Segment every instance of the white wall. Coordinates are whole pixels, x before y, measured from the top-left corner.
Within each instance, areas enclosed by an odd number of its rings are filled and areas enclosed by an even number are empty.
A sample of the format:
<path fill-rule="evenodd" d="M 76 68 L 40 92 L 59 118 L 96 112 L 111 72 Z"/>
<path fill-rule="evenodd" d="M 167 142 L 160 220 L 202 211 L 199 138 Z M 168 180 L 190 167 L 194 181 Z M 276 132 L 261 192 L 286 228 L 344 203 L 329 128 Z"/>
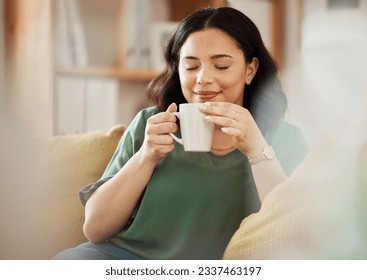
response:
<path fill-rule="evenodd" d="M 301 127 L 310 145 L 334 124 L 346 120 L 353 122 L 364 117 L 363 107 L 367 100 L 363 93 L 367 91 L 363 76 L 365 66 L 367 62 L 365 53 L 367 25 L 367 19 L 366 0 L 361 1 L 360 9 L 335 10 L 331 11 L 326 10 L 326 1 L 305 0 L 304 14 L 301 27 L 301 44 L 294 42 L 292 38 L 288 38 L 286 56 L 288 60 L 282 76 L 289 103 L 289 110 L 287 116 L 289 121 Z M 291 33 L 290 21 L 286 26 L 287 34 Z"/>
<path fill-rule="evenodd" d="M 4 4 L 4 0 L 0 0 L 0 112 L 1 114 L 4 105 L 5 85 L 4 86 L 5 81 L 4 77 L 5 73 L 5 69 L 4 60 L 5 59 L 4 50 L 4 10 L 3 8 Z"/>
<path fill-rule="evenodd" d="M 304 114 L 298 107 L 299 96 L 303 96 L 303 89 L 301 85 L 300 59 L 301 55 L 301 36 L 303 7 L 302 4 L 302 0 L 286 0 L 284 3 L 284 47 L 283 51 L 284 51 L 281 73 L 281 79 L 283 87 L 288 99 L 288 109 L 286 116 L 287 121 L 299 126 L 302 124 L 302 117 Z"/>

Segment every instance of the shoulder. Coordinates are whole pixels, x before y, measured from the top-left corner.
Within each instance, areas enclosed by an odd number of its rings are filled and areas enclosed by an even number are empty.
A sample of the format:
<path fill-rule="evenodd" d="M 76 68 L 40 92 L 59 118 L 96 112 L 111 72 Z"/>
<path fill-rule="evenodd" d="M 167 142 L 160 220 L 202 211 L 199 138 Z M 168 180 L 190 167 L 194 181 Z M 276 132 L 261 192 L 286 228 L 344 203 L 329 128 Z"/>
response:
<path fill-rule="evenodd" d="M 145 128 L 146 124 L 146 122 L 149 118 L 157 113 L 158 113 L 158 108 L 155 106 L 151 106 L 153 107 L 148 107 L 138 112 L 128 127 L 128 131 L 133 130 L 135 130 L 141 128 Z"/>
<path fill-rule="evenodd" d="M 268 133 L 265 137 L 269 144 L 273 146 L 276 152 L 278 160 L 282 165 L 286 173 L 289 175 L 297 165 L 301 162 L 308 152 L 308 147 L 304 136 L 300 128 L 294 125 L 282 120 L 278 124 L 272 131 Z"/>
<path fill-rule="evenodd" d="M 134 120 L 136 119 L 141 120 L 145 120 L 145 121 L 150 117 L 158 113 L 158 107 L 156 106 L 152 106 L 141 110 L 142 111 L 139 111 Z"/>
<path fill-rule="evenodd" d="M 149 107 L 139 111 L 131 122 L 128 126 L 120 142 L 120 145 L 129 146 L 133 145 L 134 146 L 138 145 L 142 143 L 144 139 L 144 135 L 147 121 L 150 117 L 158 112 L 158 108 L 156 107 Z"/>
<path fill-rule="evenodd" d="M 152 107 L 148 107 L 140 111 L 141 114 L 149 118 L 149 117 L 158 113 L 158 107 L 156 106 L 150 106 Z"/>
<path fill-rule="evenodd" d="M 280 142 L 289 141 L 299 141 L 303 142 L 303 144 L 307 146 L 306 143 L 305 139 L 302 132 L 300 128 L 283 120 L 281 120 L 275 127 L 272 131 L 271 131 L 265 136 L 268 141 L 278 143 L 276 142 L 282 141 Z"/>
<path fill-rule="evenodd" d="M 147 119 L 158 112 L 158 109 L 155 107 L 149 107 L 144 109 L 137 113 L 135 117 L 129 125 L 122 136 L 113 156 L 102 177 L 103 178 L 113 175 L 119 171 L 122 167 L 140 148 L 144 140 L 144 136 L 146 124 Z"/>

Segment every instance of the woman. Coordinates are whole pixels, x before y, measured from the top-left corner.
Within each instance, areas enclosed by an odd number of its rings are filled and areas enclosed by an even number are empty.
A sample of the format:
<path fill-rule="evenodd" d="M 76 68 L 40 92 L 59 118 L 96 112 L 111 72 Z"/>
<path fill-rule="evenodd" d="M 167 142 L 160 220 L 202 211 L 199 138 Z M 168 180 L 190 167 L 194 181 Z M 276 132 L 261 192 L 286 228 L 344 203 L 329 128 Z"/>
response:
<path fill-rule="evenodd" d="M 61 253 L 55 258 L 142 259 L 220 259 L 227 244 L 243 218 L 259 210 L 260 202 L 273 187 L 284 180 L 306 154 L 305 142 L 298 129 L 282 121 L 286 106 L 286 98 L 277 79 L 277 68 L 263 44 L 260 34 L 253 22 L 242 13 L 232 8 L 207 8 L 195 12 L 181 22 L 165 48 L 166 69 L 148 86 L 148 94 L 157 106 L 142 110 L 130 124 L 101 179 L 81 191 L 81 199 L 85 206 L 84 232 L 89 242 Z M 208 122 L 214 123 L 216 127 L 211 152 L 203 153 L 189 153 L 184 151 L 181 145 L 176 145 L 169 133 L 174 133 L 179 129 L 174 114 L 180 103 L 199 102 Z"/>

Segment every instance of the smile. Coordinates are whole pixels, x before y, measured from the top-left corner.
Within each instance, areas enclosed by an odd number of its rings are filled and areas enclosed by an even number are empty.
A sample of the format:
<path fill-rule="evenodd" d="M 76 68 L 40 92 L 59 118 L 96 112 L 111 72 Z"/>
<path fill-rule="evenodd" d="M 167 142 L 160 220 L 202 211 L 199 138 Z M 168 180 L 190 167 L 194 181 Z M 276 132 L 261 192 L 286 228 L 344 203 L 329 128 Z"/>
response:
<path fill-rule="evenodd" d="M 194 91 L 195 95 L 197 95 L 201 100 L 206 101 L 210 100 L 214 98 L 221 93 L 221 91 L 217 92 L 218 91 Z"/>

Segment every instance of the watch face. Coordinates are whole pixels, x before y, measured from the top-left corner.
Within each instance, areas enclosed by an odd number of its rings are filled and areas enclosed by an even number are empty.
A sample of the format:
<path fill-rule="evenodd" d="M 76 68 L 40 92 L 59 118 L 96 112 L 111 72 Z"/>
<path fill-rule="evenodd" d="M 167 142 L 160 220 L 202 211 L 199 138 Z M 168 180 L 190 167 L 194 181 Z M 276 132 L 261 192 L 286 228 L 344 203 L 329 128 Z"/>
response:
<path fill-rule="evenodd" d="M 270 160 L 274 158 L 274 151 L 272 147 L 265 147 L 263 153 L 263 154 L 265 157 L 265 158 Z"/>

